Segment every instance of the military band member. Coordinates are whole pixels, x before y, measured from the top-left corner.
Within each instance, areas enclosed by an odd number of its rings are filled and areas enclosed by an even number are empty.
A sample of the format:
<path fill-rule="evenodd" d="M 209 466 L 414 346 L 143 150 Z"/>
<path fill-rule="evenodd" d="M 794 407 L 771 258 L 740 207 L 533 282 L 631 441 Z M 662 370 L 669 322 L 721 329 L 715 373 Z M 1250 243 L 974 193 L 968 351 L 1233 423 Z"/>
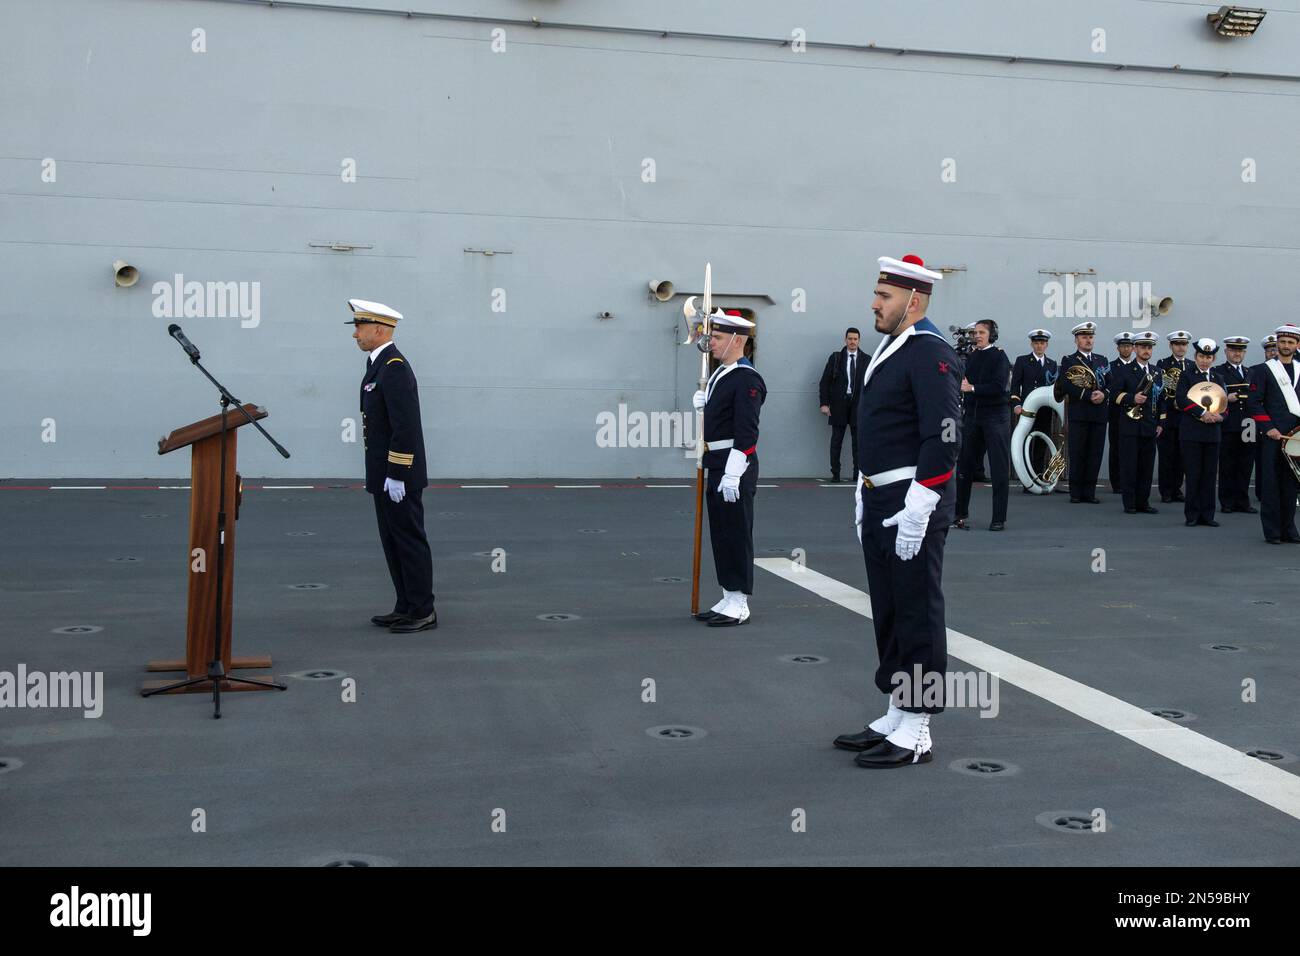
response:
<path fill-rule="evenodd" d="M 965 529 L 975 468 L 987 451 L 992 485 L 992 516 L 989 531 L 1005 530 L 1009 491 L 1009 391 L 1010 363 L 1004 351 L 996 345 L 997 326 L 994 320 L 978 320 L 972 333 L 974 350 L 968 355 L 960 388 L 964 398 L 960 461 L 958 475 L 955 527 Z"/>
<path fill-rule="evenodd" d="M 1262 472 L 1262 462 L 1264 448 L 1267 442 L 1260 440 L 1257 433 L 1254 451 L 1255 455 L 1255 498 L 1258 503 L 1261 499 L 1261 487 L 1260 476 Z M 1265 362 L 1279 358 L 1276 334 L 1271 333 L 1262 340 L 1262 346 Z"/>
<path fill-rule="evenodd" d="M 1031 352 L 1017 357 L 1012 368 L 1009 399 L 1012 406 L 1011 427 L 1013 432 L 1023 412 L 1024 401 L 1035 389 L 1054 382 L 1057 374 L 1057 362 L 1045 355 L 1051 336 L 1050 330 L 1034 329 L 1029 334 Z M 1046 447 L 1040 442 L 1032 443 L 1031 460 L 1035 473 L 1041 474 L 1045 469 L 1049 459 Z M 1033 430 L 1050 435 L 1053 413 L 1051 407 L 1043 407 L 1035 414 Z M 1026 494 L 1032 494 L 1028 489 L 1021 489 Z"/>
<path fill-rule="evenodd" d="M 1222 430 L 1219 467 L 1219 492 L 1220 510 L 1224 513 L 1244 512 L 1253 514 L 1258 512 L 1250 503 L 1250 482 L 1258 441 L 1246 442 L 1242 430 L 1245 407 L 1249 398 L 1250 370 L 1243 362 L 1250 339 L 1243 336 L 1230 336 L 1223 339 L 1226 361 L 1215 368 L 1225 382 L 1228 395 L 1228 408 Z"/>
<path fill-rule="evenodd" d="M 874 682 L 880 692 L 889 696 L 888 711 L 860 733 L 838 736 L 834 746 L 859 752 L 855 763 L 866 768 L 888 768 L 932 761 L 930 717 L 942 711 L 947 654 L 942 585 L 943 551 L 955 497 L 954 473 L 959 406 L 959 379 L 956 353 L 926 313 L 933 286 L 943 275 L 925 268 L 920 258 L 911 254 L 900 260 L 882 256 L 872 307 L 877 331 L 884 335 L 865 373 L 858 414 L 859 448 L 856 518 L 865 560 L 879 663 Z M 914 686 L 919 672 L 923 688 Z"/>
<path fill-rule="evenodd" d="M 1134 359 L 1116 369 L 1112 366 L 1111 385 L 1117 392 L 1114 404 L 1120 411 L 1118 425 L 1119 441 L 1120 485 L 1125 514 L 1154 514 L 1158 512 L 1149 502 L 1156 451 L 1157 409 L 1161 373 L 1152 362 L 1152 352 L 1157 340 L 1153 332 L 1145 332 L 1133 337 Z M 1129 413 L 1137 408 L 1136 418 Z"/>
<path fill-rule="evenodd" d="M 1068 386 L 1066 402 L 1070 503 L 1100 503 L 1096 496 L 1096 486 L 1101 463 L 1108 421 L 1106 374 L 1108 364 L 1105 358 L 1092 352 L 1096 328 L 1095 323 L 1089 321 L 1078 324 L 1072 328 L 1077 351 L 1062 358 L 1060 365 L 1060 377 L 1065 378 L 1072 367 L 1082 365 L 1092 370 L 1095 384 L 1094 388 Z"/>
<path fill-rule="evenodd" d="M 766 396 L 765 382 L 743 353 L 755 326 L 736 311 L 711 320 L 710 353 L 718 363 L 704 390 L 695 392 L 694 407 L 703 409 L 704 466 L 707 470 L 705 494 L 714 564 L 723 597 L 710 610 L 696 615 L 696 619 L 715 627 L 746 625 L 750 617 L 748 598 L 753 593 L 753 505 L 760 467 L 756 452 L 760 411 Z"/>
<path fill-rule="evenodd" d="M 1182 415 L 1174 404 L 1176 386 L 1163 391 L 1160 418 L 1160 430 L 1157 443 L 1159 456 L 1158 469 L 1158 486 L 1162 502 L 1184 501 L 1183 487 L 1184 473 L 1179 437 Z M 1179 376 L 1194 369 L 1194 363 L 1185 356 L 1191 339 L 1190 332 L 1180 330 L 1168 333 L 1167 338 L 1171 354 L 1158 362 L 1157 366 L 1163 374 L 1171 369 L 1177 370 Z"/>
<path fill-rule="evenodd" d="M 1212 368 L 1219 346 L 1212 338 L 1201 338 L 1195 342 L 1195 368 L 1180 376 L 1175 401 L 1181 420 L 1179 428 L 1181 452 L 1186 478 L 1185 522 L 1187 526 L 1205 525 L 1219 527 L 1215 519 L 1215 490 L 1223 414 L 1212 412 L 1188 398 L 1188 391 L 1195 384 L 1209 381 L 1224 387 L 1222 377 Z"/>
<path fill-rule="evenodd" d="M 1120 494 L 1121 480 L 1119 457 L 1119 421 L 1121 410 L 1116 402 L 1112 389 L 1108 415 L 1107 443 L 1108 474 L 1111 493 Z M 1108 378 L 1113 382 L 1122 369 L 1133 361 L 1134 341 L 1133 333 L 1125 331 L 1115 335 L 1114 340 L 1118 353 L 1118 358 L 1110 364 Z"/>
<path fill-rule="evenodd" d="M 1260 496 L 1260 517 L 1265 540 L 1271 544 L 1300 543 L 1300 536 L 1295 519 L 1298 486 L 1295 477 L 1284 456 L 1282 439 L 1300 423 L 1300 362 L 1295 361 L 1295 352 L 1300 343 L 1300 327 L 1288 324 L 1275 329 L 1278 357 L 1251 368 L 1251 385 L 1247 413 L 1255 420 L 1257 440 L 1261 447 L 1261 464 L 1257 480 Z"/>
<path fill-rule="evenodd" d="M 372 624 L 388 627 L 392 633 L 410 633 L 438 627 L 432 582 L 432 559 L 424 525 L 422 494 L 428 482 L 417 383 L 411 366 L 392 340 L 401 314 L 382 304 L 353 298 L 348 302 L 353 314 L 354 337 L 360 349 L 368 353 L 367 368 L 360 392 L 366 477 L 365 488 L 373 497 L 381 544 L 397 598 L 392 613 L 371 617 Z"/>

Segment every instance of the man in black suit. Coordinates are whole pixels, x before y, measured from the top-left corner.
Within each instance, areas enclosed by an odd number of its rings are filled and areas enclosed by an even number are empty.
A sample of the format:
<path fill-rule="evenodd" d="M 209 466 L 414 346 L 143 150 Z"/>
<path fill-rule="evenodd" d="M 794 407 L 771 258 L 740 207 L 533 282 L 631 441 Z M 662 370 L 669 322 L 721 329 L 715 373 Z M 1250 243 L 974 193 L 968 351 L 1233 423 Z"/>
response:
<path fill-rule="evenodd" d="M 1125 514 L 1154 514 L 1159 511 L 1149 504 L 1156 450 L 1158 423 L 1158 398 L 1161 381 L 1161 373 L 1151 361 L 1152 352 L 1157 340 L 1153 332 L 1144 332 L 1132 338 L 1135 356 L 1133 361 L 1113 368 L 1109 380 L 1116 396 L 1111 405 L 1120 409 L 1118 425 L 1119 445 L 1120 486 Z"/>
<path fill-rule="evenodd" d="M 1255 442 L 1245 442 L 1242 430 L 1244 411 L 1249 395 L 1250 370 L 1243 362 L 1249 339 L 1242 336 L 1229 336 L 1223 340 L 1227 360 L 1214 368 L 1224 380 L 1228 396 L 1228 408 L 1221 435 L 1219 470 L 1219 492 L 1220 510 L 1224 513 L 1243 512 L 1252 514 L 1258 512 L 1250 503 L 1250 480 L 1256 457 Z"/>
<path fill-rule="evenodd" d="M 1035 389 L 1054 383 L 1057 373 L 1057 362 L 1045 355 L 1052 334 L 1047 329 L 1035 329 L 1028 334 L 1032 352 L 1017 357 L 1012 368 L 1009 400 L 1012 406 L 1011 427 L 1013 431 L 1023 412 L 1024 401 Z M 1031 464 L 1035 472 L 1040 474 L 1045 470 L 1049 457 L 1045 446 L 1039 442 L 1032 445 Z M 1033 430 L 1050 435 L 1053 413 L 1051 407 L 1043 407 L 1036 413 Z M 1027 489 L 1023 489 L 1025 494 L 1032 493 Z"/>
<path fill-rule="evenodd" d="M 972 333 L 974 348 L 967 358 L 964 375 L 959 386 L 964 396 L 961 451 L 959 459 L 955 527 L 966 529 L 975 466 L 987 450 L 992 481 L 992 518 L 989 531 L 1004 531 L 1008 508 L 1009 434 L 1009 394 L 1010 364 L 1004 351 L 993 343 L 997 337 L 997 325 L 993 320 L 978 320 Z"/>
<path fill-rule="evenodd" d="M 1078 324 L 1072 328 L 1077 351 L 1064 357 L 1060 364 L 1060 378 L 1067 378 L 1070 368 L 1083 365 L 1091 372 L 1090 387 L 1082 387 L 1071 384 L 1066 389 L 1066 405 L 1070 503 L 1100 503 L 1096 496 L 1096 485 L 1102 458 L 1108 420 L 1106 374 L 1108 364 L 1105 358 L 1092 351 L 1096 327 L 1095 323 L 1089 321 Z"/>
<path fill-rule="evenodd" d="M 372 617 L 370 622 L 396 633 L 410 633 L 438 627 L 432 584 L 432 558 L 424 526 L 422 495 L 427 479 L 417 382 L 409 363 L 391 340 L 401 313 L 379 303 L 353 299 L 348 302 L 353 313 L 354 337 L 360 349 L 368 353 L 367 370 L 361 386 L 361 406 L 365 452 L 366 489 L 373 497 L 381 542 L 396 595 L 395 607 L 392 613 Z"/>
<path fill-rule="evenodd" d="M 1275 330 L 1278 357 L 1251 368 L 1250 396 L 1247 412 L 1255 421 L 1261 461 L 1257 481 L 1260 497 L 1260 516 L 1265 539 L 1269 544 L 1300 543 L 1295 517 L 1296 513 L 1297 481 L 1286 459 L 1281 440 L 1300 423 L 1300 363 L 1295 361 L 1295 352 L 1300 343 L 1300 327 L 1289 323 Z"/>
<path fill-rule="evenodd" d="M 819 384 L 820 412 L 827 416 L 832 430 L 830 446 L 831 482 L 840 482 L 842 448 L 845 431 L 849 430 L 853 455 L 852 461 L 856 462 L 858 452 L 856 423 L 856 411 L 866 364 L 859 349 L 860 333 L 857 328 L 851 327 L 846 330 L 845 347 L 829 356 Z"/>

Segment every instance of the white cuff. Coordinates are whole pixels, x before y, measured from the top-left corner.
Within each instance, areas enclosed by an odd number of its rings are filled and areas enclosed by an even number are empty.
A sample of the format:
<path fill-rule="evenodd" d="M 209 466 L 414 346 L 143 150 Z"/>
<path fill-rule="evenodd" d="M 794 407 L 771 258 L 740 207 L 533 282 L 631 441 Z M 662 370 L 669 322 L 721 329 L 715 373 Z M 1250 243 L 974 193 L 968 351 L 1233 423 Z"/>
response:
<path fill-rule="evenodd" d="M 744 453 L 733 447 L 729 452 L 728 458 L 723 472 L 727 475 L 738 477 L 742 476 L 748 465 L 748 458 Z"/>
<path fill-rule="evenodd" d="M 938 493 L 924 486 L 913 480 L 910 484 L 905 500 L 904 506 L 906 510 L 928 517 L 933 512 L 941 497 Z"/>

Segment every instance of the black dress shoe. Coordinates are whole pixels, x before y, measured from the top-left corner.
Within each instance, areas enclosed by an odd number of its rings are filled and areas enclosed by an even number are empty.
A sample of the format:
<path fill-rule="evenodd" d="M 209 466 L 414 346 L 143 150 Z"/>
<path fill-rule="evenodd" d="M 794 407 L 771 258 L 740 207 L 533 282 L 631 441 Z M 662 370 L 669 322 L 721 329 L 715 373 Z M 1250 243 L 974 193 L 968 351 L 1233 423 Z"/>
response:
<path fill-rule="evenodd" d="M 867 768 L 890 768 L 910 765 L 914 763 L 927 763 L 933 760 L 932 751 L 927 751 L 919 755 L 910 750 L 899 747 L 885 739 L 873 749 L 859 753 L 855 760 L 857 766 Z"/>
<path fill-rule="evenodd" d="M 1221 506 L 1219 509 L 1219 513 L 1224 514 L 1228 514 L 1233 513 L 1236 509 L 1229 507 L 1225 507 Z"/>
<path fill-rule="evenodd" d="M 374 616 L 370 618 L 371 623 L 378 626 L 388 627 L 408 619 L 408 615 L 394 612 L 389 614 Z"/>
<path fill-rule="evenodd" d="M 1195 520 L 1185 520 L 1185 526 L 1192 527 L 1197 526 L 1198 522 Z"/>
<path fill-rule="evenodd" d="M 1185 497 L 1181 493 L 1176 495 L 1172 496 L 1172 501 L 1177 502 L 1185 502 Z"/>
<path fill-rule="evenodd" d="M 1203 520 L 1199 522 L 1200 525 L 1214 527 L 1219 527 L 1220 525 L 1218 521 L 1211 519 Z"/>
<path fill-rule="evenodd" d="M 744 625 L 748 623 L 749 619 L 748 617 L 743 620 L 722 614 L 718 614 L 715 618 L 707 623 L 707 627 L 727 627 Z"/>
<path fill-rule="evenodd" d="M 1139 513 L 1137 508 L 1125 508 L 1124 511 L 1125 514 L 1135 514 Z"/>
<path fill-rule="evenodd" d="M 1279 538 L 1266 538 L 1266 543 L 1280 545 L 1283 541 Z"/>
<path fill-rule="evenodd" d="M 390 633 L 412 633 L 428 629 L 435 629 L 438 625 L 436 609 L 428 616 L 420 619 L 408 618 L 390 627 Z"/>
<path fill-rule="evenodd" d="M 1140 512 L 1146 514 L 1155 514 L 1159 513 L 1159 509 L 1149 506 L 1139 509 Z"/>
<path fill-rule="evenodd" d="M 1247 507 L 1235 509 L 1234 510 L 1240 513 L 1257 514 L 1259 510 L 1251 506 L 1247 506 Z"/>
<path fill-rule="evenodd" d="M 1071 496 L 1068 503 L 1082 503 L 1083 499 L 1076 497 Z"/>
<path fill-rule="evenodd" d="M 989 531 L 999 532 L 1005 530 L 1005 522 L 995 521 L 989 525 Z"/>
<path fill-rule="evenodd" d="M 1300 544 L 1300 538 L 1290 537 L 1284 537 L 1282 540 L 1286 543 L 1295 543 Z"/>
<path fill-rule="evenodd" d="M 717 611 L 707 610 L 693 615 L 693 618 L 697 621 L 708 623 L 720 616 Z"/>
<path fill-rule="evenodd" d="M 860 752 L 872 749 L 885 741 L 887 735 L 875 732 L 868 727 L 863 732 L 855 734 L 847 734 L 836 737 L 833 742 L 834 746 L 841 749 Z"/>
<path fill-rule="evenodd" d="M 1081 500 L 1087 503 L 1099 504 L 1101 503 L 1099 499 L 1095 497 L 1090 497 Z"/>
<path fill-rule="evenodd" d="M 969 530 L 966 517 L 957 517 L 954 521 L 951 527 L 961 530 Z"/>
<path fill-rule="evenodd" d="M 829 483 L 841 483 L 841 477 L 838 475 L 832 475 L 830 479 L 829 478 Z"/>
<path fill-rule="evenodd" d="M 1173 499 L 1169 496 L 1165 495 L 1161 495 L 1161 499 L 1162 503 L 1170 503 Z"/>

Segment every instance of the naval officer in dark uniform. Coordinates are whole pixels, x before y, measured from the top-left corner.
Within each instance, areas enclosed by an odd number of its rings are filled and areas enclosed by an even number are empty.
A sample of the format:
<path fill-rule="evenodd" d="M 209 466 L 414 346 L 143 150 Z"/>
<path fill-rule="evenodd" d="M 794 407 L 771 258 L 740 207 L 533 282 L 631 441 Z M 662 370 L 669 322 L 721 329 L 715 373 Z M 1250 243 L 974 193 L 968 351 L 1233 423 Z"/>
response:
<path fill-rule="evenodd" d="M 1109 481 L 1112 493 L 1121 494 L 1121 481 L 1119 451 L 1120 444 L 1119 429 L 1119 421 L 1121 410 L 1114 400 L 1114 389 L 1111 389 L 1111 398 L 1108 408 L 1107 453 Z M 1119 354 L 1117 359 L 1110 363 L 1108 377 L 1113 383 L 1122 371 L 1133 361 L 1134 341 L 1133 333 L 1126 331 L 1114 335 L 1114 341 Z"/>
<path fill-rule="evenodd" d="M 713 627 L 744 625 L 749 619 L 748 597 L 753 593 L 753 506 L 760 466 L 756 452 L 761 407 L 767 395 L 764 380 L 743 353 L 755 326 L 736 310 L 711 319 L 710 353 L 718 363 L 704 390 L 695 392 L 694 407 L 703 409 L 704 466 L 707 470 L 705 491 L 710 539 L 718 582 L 723 590 L 723 598 L 708 611 L 697 614 L 695 618 Z"/>
<path fill-rule="evenodd" d="M 1245 441 L 1242 429 L 1245 408 L 1249 398 L 1250 370 L 1244 363 L 1245 352 L 1250 340 L 1243 336 L 1230 336 L 1223 339 L 1226 361 L 1214 368 L 1223 379 L 1228 395 L 1228 410 L 1223 424 L 1220 447 L 1219 474 L 1219 491 L 1220 511 L 1224 513 L 1244 512 L 1253 514 L 1258 512 L 1250 503 L 1250 480 L 1255 461 L 1258 435 L 1253 443 Z"/>
<path fill-rule="evenodd" d="M 834 746 L 858 752 L 855 763 L 866 768 L 888 768 L 932 761 L 931 716 L 943 711 L 947 657 L 942 580 L 943 551 L 954 508 L 959 409 L 959 367 L 955 351 L 926 313 L 933 285 L 943 277 L 910 254 L 901 260 L 882 256 L 873 305 L 876 331 L 884 335 L 865 373 L 857 419 L 859 435 L 856 517 L 865 560 L 879 663 L 873 683 L 888 699 L 888 711 L 860 732 L 835 738 Z"/>
<path fill-rule="evenodd" d="M 1187 526 L 1203 525 L 1216 527 L 1220 524 L 1214 519 L 1216 484 L 1223 413 L 1214 412 L 1189 399 L 1188 392 L 1191 387 L 1202 382 L 1210 382 L 1224 388 L 1223 378 L 1212 368 L 1219 344 L 1210 338 L 1200 338 L 1195 343 L 1195 369 L 1180 376 L 1174 404 L 1181 417 L 1179 429 L 1182 458 L 1186 476 L 1185 515 Z"/>
<path fill-rule="evenodd" d="M 993 319 L 977 320 L 972 334 L 974 348 L 967 359 L 960 387 L 964 397 L 961 449 L 958 474 L 955 527 L 965 530 L 975 469 L 987 450 L 992 486 L 992 516 L 989 531 L 1005 530 L 1009 491 L 1009 397 L 1010 363 L 1004 351 L 994 344 L 997 339 L 997 324 Z"/>
<path fill-rule="evenodd" d="M 1032 352 L 1017 357 L 1012 368 L 1009 399 L 1012 409 L 1010 425 L 1013 432 L 1024 410 L 1023 405 L 1028 396 L 1037 388 L 1054 383 L 1057 373 L 1057 362 L 1046 355 L 1051 336 L 1050 331 L 1041 328 L 1032 330 L 1028 335 Z M 1049 458 L 1046 447 L 1040 441 L 1031 444 L 1031 467 L 1036 474 L 1041 474 L 1046 468 Z M 1033 430 L 1047 435 L 1051 434 L 1053 412 L 1050 405 L 1039 409 L 1034 418 Z M 1027 488 L 1022 490 L 1026 495 L 1031 493 Z"/>
<path fill-rule="evenodd" d="M 1087 320 L 1072 328 L 1077 351 L 1062 358 L 1060 365 L 1060 378 L 1067 378 L 1070 369 L 1077 365 L 1085 366 L 1092 371 L 1092 387 L 1081 387 L 1070 384 L 1066 390 L 1066 406 L 1070 502 L 1100 503 L 1096 496 L 1096 486 L 1102 458 L 1108 422 L 1106 375 L 1108 364 L 1105 358 L 1092 352 L 1096 324 Z"/>
<path fill-rule="evenodd" d="M 1156 440 L 1161 373 L 1150 359 L 1157 339 L 1154 333 L 1145 332 L 1133 337 L 1134 360 L 1115 369 L 1114 365 L 1109 379 L 1116 395 L 1112 405 L 1121 411 L 1118 419 L 1120 486 L 1125 514 L 1154 514 L 1159 512 L 1149 502 L 1156 451 Z"/>
<path fill-rule="evenodd" d="M 1256 423 L 1257 440 L 1261 447 L 1257 483 L 1260 499 L 1260 518 L 1265 539 L 1269 544 L 1300 543 L 1300 535 L 1296 523 L 1297 482 L 1291 467 L 1284 458 L 1282 439 L 1300 423 L 1300 362 L 1295 361 L 1295 353 L 1300 344 L 1300 326 L 1288 324 L 1275 329 L 1277 356 L 1252 368 L 1250 394 L 1247 410 Z"/>
<path fill-rule="evenodd" d="M 1181 458 L 1180 429 L 1182 417 L 1174 404 L 1178 383 L 1174 381 L 1171 386 L 1164 389 L 1158 438 L 1158 486 L 1162 502 L 1184 501 L 1183 486 L 1185 469 Z M 1191 338 L 1190 333 L 1179 329 L 1166 335 L 1171 354 L 1156 364 L 1162 373 L 1171 372 L 1167 378 L 1176 379 L 1195 368 L 1194 363 L 1185 356 Z"/>
<path fill-rule="evenodd" d="M 1267 443 L 1257 437 L 1255 444 L 1255 485 L 1254 494 L 1257 502 L 1261 501 L 1262 494 L 1260 477 L 1262 468 L 1263 452 Z M 1262 347 L 1264 355 L 1264 362 L 1277 359 L 1279 355 L 1276 335 L 1271 333 L 1262 340 Z"/>
<path fill-rule="evenodd" d="M 354 340 L 369 357 L 360 395 L 365 453 L 365 488 L 373 497 L 380 539 L 396 595 L 394 611 L 371 618 L 372 623 L 396 633 L 410 633 L 438 627 L 432 583 L 432 559 L 424 525 L 422 493 L 428 483 L 417 384 L 412 368 L 392 340 L 395 328 L 403 316 L 386 305 L 353 298 L 348 302 L 353 314 Z"/>

